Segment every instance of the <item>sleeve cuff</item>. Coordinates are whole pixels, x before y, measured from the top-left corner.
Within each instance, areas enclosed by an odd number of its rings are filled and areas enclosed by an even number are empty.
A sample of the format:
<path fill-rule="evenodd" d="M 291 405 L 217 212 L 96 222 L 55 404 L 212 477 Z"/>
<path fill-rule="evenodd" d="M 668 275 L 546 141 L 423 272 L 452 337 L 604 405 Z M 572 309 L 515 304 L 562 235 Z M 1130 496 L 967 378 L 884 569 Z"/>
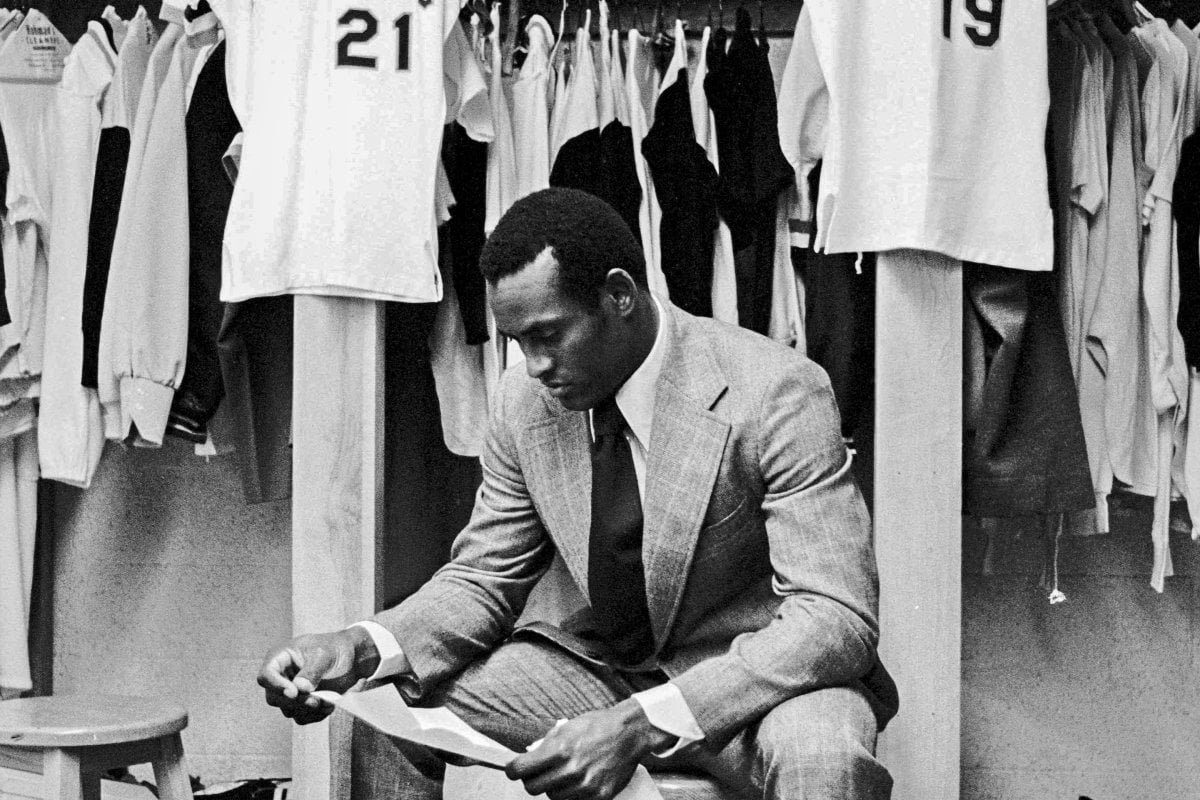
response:
<path fill-rule="evenodd" d="M 394 635 L 384 627 L 376 622 L 368 620 L 355 623 L 350 627 L 359 627 L 365 630 L 370 636 L 380 657 L 379 664 L 375 672 L 367 679 L 373 681 L 391 677 L 411 671 L 410 665 Z"/>
<path fill-rule="evenodd" d="M 122 416 L 122 440 L 129 435 L 132 424 L 137 426 L 138 435 L 152 446 L 161 446 L 166 428 L 175 392 L 174 388 L 146 378 L 126 376 L 120 380 L 120 405 Z"/>
<path fill-rule="evenodd" d="M 632 695 L 642 708 L 651 724 L 663 731 L 678 737 L 678 741 L 667 749 L 653 754 L 659 757 L 667 757 L 687 746 L 704 739 L 704 735 L 678 687 L 671 683 L 667 683 Z"/>

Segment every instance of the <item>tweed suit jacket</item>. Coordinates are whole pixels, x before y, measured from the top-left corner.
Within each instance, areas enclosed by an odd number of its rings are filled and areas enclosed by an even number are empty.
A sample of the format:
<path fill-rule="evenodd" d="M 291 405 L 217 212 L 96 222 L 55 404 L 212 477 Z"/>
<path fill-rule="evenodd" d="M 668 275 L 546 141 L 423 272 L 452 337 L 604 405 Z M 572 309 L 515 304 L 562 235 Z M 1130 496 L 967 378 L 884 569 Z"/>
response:
<path fill-rule="evenodd" d="M 643 564 L 657 663 L 679 689 L 709 742 L 722 742 L 788 698 L 819 688 L 840 685 L 866 686 L 882 726 L 896 710 L 895 687 L 877 659 L 877 577 L 869 516 L 851 473 L 831 389 L 823 371 L 800 354 L 748 331 L 693 316 L 663 301 L 669 332 L 663 368 L 657 386 L 644 496 Z M 583 597 L 587 597 L 591 473 L 588 413 L 567 410 L 520 367 L 503 377 L 482 461 L 483 477 L 471 520 L 453 545 L 451 561 L 414 595 L 374 618 L 397 636 L 414 672 L 400 684 L 413 702 L 510 636 L 532 588 L 559 552 Z M 586 659 L 605 660 L 605 646 L 578 634 L 587 627 L 586 614 L 559 630 L 538 630 Z"/>

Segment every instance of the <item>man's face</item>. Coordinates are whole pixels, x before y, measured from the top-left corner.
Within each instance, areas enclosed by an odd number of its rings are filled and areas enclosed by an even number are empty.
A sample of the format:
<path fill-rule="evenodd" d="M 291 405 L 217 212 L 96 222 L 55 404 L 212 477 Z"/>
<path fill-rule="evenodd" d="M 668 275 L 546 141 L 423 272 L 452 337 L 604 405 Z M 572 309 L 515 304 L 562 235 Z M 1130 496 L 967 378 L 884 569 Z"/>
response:
<path fill-rule="evenodd" d="M 627 368 L 630 349 L 628 328 L 611 301 L 602 298 L 600 308 L 588 309 L 560 291 L 557 278 L 558 264 L 548 249 L 521 270 L 501 278 L 492 286 L 491 305 L 499 332 L 517 340 L 525 357 L 528 375 L 541 381 L 564 407 L 573 410 L 587 410 L 612 394 L 633 370 Z"/>

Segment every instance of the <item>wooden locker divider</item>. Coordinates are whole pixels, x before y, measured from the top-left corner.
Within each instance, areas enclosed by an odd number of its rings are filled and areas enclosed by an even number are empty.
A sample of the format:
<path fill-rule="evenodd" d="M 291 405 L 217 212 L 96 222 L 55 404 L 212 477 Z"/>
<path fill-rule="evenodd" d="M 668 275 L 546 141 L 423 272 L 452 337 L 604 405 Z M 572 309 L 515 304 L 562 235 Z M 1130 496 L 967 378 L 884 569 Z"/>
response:
<path fill-rule="evenodd" d="M 880 253 L 877 264 L 874 526 L 881 585 L 881 655 L 900 688 L 900 711 L 880 741 L 881 757 L 893 773 L 895 800 L 953 800 L 959 797 L 960 755 L 961 626 L 962 263 L 933 253 L 908 250 Z"/>
<path fill-rule="evenodd" d="M 377 546 L 382 539 L 384 363 L 383 358 L 383 304 L 365 299 L 296 296 L 294 323 L 292 590 L 294 635 L 337 630 L 376 612 Z M 293 727 L 293 796 L 299 800 L 327 800 L 330 786 L 328 723 Z"/>

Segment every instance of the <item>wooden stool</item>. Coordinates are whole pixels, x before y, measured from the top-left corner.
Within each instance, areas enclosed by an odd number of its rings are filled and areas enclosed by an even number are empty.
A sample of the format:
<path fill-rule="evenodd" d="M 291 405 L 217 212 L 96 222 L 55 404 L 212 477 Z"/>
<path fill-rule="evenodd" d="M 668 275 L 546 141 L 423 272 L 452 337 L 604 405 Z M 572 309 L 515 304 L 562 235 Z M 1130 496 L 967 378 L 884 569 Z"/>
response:
<path fill-rule="evenodd" d="M 737 800 L 737 796 L 724 789 L 712 779 L 700 774 L 672 772 L 651 772 L 655 784 L 662 796 L 663 800 Z"/>
<path fill-rule="evenodd" d="M 193 800 L 179 733 L 187 724 L 187 712 L 180 706 L 144 698 L 91 695 L 19 699 L 0 702 L 0 765 L 43 774 L 44 800 L 100 800 L 100 774 L 103 770 L 148 762 L 152 764 L 161 800 Z"/>

